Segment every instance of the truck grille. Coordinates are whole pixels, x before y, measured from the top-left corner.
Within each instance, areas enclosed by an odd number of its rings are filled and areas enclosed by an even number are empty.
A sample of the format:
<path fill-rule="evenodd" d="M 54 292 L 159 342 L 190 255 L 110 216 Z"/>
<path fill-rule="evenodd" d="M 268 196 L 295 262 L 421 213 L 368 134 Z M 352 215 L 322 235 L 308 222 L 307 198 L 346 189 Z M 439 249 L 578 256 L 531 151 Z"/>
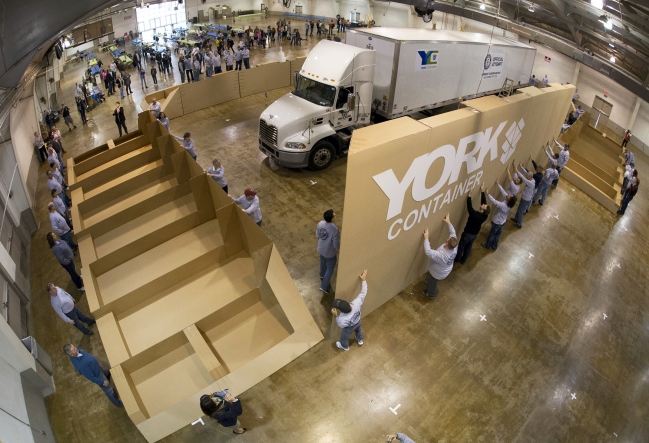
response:
<path fill-rule="evenodd" d="M 278 132 L 276 127 L 271 125 L 267 125 L 267 123 L 262 119 L 260 119 L 259 130 L 259 134 L 260 138 L 272 147 L 277 148 L 277 144 Z"/>

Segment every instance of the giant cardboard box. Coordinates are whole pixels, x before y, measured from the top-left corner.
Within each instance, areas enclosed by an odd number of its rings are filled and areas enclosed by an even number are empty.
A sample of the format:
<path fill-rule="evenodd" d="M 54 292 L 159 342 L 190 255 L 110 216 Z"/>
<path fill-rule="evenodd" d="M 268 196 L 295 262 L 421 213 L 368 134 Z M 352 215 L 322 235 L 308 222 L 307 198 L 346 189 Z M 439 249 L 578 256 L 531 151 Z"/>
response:
<path fill-rule="evenodd" d="M 138 131 L 128 139 L 112 141 L 89 154 L 70 160 L 73 212 L 82 263 L 82 271 L 90 310 L 94 315 L 112 370 L 113 378 L 129 416 L 149 442 L 157 441 L 203 416 L 198 402 L 201 395 L 227 388 L 236 395 L 269 376 L 320 341 L 322 336 L 274 245 L 264 233 L 198 165 L 161 124 L 147 111 L 140 114 Z"/>

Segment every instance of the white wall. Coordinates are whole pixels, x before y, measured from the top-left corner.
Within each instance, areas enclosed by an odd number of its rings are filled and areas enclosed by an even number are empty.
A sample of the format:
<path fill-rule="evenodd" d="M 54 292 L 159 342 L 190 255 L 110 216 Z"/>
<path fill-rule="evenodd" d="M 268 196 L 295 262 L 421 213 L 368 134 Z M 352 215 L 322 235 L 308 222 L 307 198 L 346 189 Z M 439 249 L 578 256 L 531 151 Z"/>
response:
<path fill-rule="evenodd" d="M 134 34 L 137 30 L 136 12 L 135 7 L 126 11 L 111 15 L 110 18 L 112 18 L 113 26 L 113 35 L 117 38 L 122 38 L 125 33 L 129 34 L 129 31 L 133 31 Z"/>
<path fill-rule="evenodd" d="M 546 74 L 550 82 L 568 83 L 572 83 L 574 72 L 578 62 L 554 50 L 533 42 L 530 43 L 529 40 L 521 38 L 520 41 L 537 49 L 532 73 L 533 73 L 540 82 Z M 549 62 L 545 61 L 546 56 L 550 58 Z"/>
<path fill-rule="evenodd" d="M 204 3 L 200 0 L 186 0 L 185 3 L 186 13 L 189 21 L 194 17 L 198 17 L 198 10 L 202 10 L 206 19 L 209 17 L 208 12 L 209 8 L 216 8 L 216 6 L 229 6 L 233 11 L 242 10 L 255 10 L 255 12 L 260 12 L 262 0 L 228 0 L 226 1 L 208 0 Z M 279 5 L 280 9 L 283 9 L 280 1 Z M 265 4 L 270 7 L 267 0 Z M 303 2 L 306 0 L 300 0 Z"/>
<path fill-rule="evenodd" d="M 635 105 L 636 95 L 624 88 L 607 77 L 584 65 L 581 65 L 577 83 L 578 92 L 580 96 L 580 101 L 591 107 L 596 95 L 603 97 L 606 90 L 609 94 L 607 99 L 613 106 L 610 119 L 622 128 L 627 128 Z"/>
<path fill-rule="evenodd" d="M 0 358 L 0 386 L 2 386 L 2 395 L 0 395 L 0 407 L 24 422 L 29 423 L 21 382 L 20 373 L 5 361 L 4 359 Z M 3 412 L 0 412 L 0 441 L 7 442 L 24 442 L 26 443 L 34 441 L 30 428 Z M 1 317 L 0 321 L 4 321 Z"/>
<path fill-rule="evenodd" d="M 39 161 L 35 154 L 33 145 L 34 133 L 39 127 L 36 120 L 35 107 L 33 101 L 33 96 L 29 96 L 20 100 L 19 105 L 11 110 L 10 117 L 10 125 L 11 139 L 21 179 L 26 192 L 27 199 L 31 208 L 35 200 L 35 196 L 38 167 Z"/>
<path fill-rule="evenodd" d="M 638 145 L 637 141 L 640 141 L 646 145 L 649 145 L 649 103 L 642 101 L 637 115 L 632 130 L 633 137 L 631 143 Z"/>

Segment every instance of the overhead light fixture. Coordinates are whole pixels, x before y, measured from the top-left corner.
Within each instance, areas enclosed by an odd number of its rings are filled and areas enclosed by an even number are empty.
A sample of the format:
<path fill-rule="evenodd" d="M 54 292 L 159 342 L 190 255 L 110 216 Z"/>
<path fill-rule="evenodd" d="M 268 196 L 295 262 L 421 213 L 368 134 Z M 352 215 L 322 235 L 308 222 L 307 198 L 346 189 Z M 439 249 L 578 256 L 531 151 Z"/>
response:
<path fill-rule="evenodd" d="M 615 63 L 616 59 L 614 56 L 611 56 L 610 58 L 610 62 L 613 63 Z"/>
<path fill-rule="evenodd" d="M 613 45 L 615 44 L 610 43 L 609 42 L 609 46 L 612 48 L 616 47 Z"/>
<path fill-rule="evenodd" d="M 528 9 L 529 12 L 534 12 L 534 8 L 533 5 L 530 5 L 530 7 Z"/>
<path fill-rule="evenodd" d="M 604 3 L 603 5 L 603 0 L 590 0 L 591 5 L 594 7 L 601 9 L 603 9 Z"/>
<path fill-rule="evenodd" d="M 486 8 L 487 7 L 483 4 L 480 4 L 480 5 L 479 9 L 481 10 L 485 10 Z"/>
<path fill-rule="evenodd" d="M 612 29 L 613 25 L 611 20 L 608 20 L 604 25 L 605 29 L 610 30 Z"/>

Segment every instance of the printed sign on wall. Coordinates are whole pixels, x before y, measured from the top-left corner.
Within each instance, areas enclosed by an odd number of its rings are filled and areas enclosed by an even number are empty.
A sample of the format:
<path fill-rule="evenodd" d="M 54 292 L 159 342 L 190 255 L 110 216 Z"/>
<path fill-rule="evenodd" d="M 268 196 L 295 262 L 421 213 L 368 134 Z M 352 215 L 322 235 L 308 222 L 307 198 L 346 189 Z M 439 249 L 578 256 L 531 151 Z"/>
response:
<path fill-rule="evenodd" d="M 431 69 L 437 67 L 439 52 L 438 50 L 419 50 L 416 65 L 416 70 L 419 71 Z"/>
<path fill-rule="evenodd" d="M 482 77 L 483 80 L 490 79 L 499 78 L 502 72 L 505 58 L 505 53 L 488 53 L 485 58 L 484 61 Z"/>

